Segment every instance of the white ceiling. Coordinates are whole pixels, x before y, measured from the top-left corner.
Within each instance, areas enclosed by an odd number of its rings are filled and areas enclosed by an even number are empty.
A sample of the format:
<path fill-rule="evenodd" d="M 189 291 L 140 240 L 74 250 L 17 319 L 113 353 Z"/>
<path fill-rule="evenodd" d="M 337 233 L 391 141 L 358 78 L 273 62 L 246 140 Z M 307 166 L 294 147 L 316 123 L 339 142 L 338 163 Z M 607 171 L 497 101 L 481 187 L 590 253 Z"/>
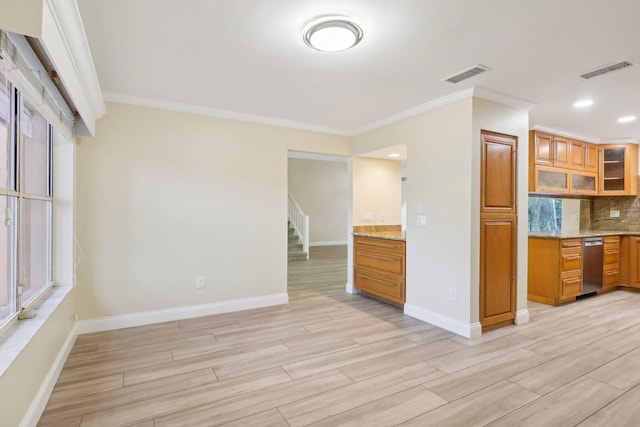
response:
<path fill-rule="evenodd" d="M 78 0 L 101 85 L 107 99 L 127 99 L 137 102 L 159 101 L 201 107 L 233 116 L 292 122 L 299 126 L 352 135 L 386 118 L 475 85 L 533 103 L 529 126 L 540 126 L 599 141 L 640 139 L 640 65 L 586 81 L 577 76 L 586 71 L 625 60 L 640 61 L 640 0 L 189 0 Z M 314 51 L 305 45 L 300 32 L 308 21 L 326 13 L 352 16 L 364 30 L 363 42 L 347 52 L 331 53 Z M 441 80 L 478 63 L 493 69 L 456 85 Z M 572 102 L 590 96 L 596 103 L 585 111 L 575 111 Z M 618 116 L 638 115 L 638 121 L 623 125 L 616 123 Z"/>

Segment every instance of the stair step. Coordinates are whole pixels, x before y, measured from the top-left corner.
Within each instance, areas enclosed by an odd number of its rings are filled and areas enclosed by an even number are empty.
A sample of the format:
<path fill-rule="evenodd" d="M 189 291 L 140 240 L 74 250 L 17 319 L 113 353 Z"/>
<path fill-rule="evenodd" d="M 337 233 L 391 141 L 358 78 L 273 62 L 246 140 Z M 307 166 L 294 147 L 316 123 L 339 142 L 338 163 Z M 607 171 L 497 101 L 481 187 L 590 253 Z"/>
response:
<path fill-rule="evenodd" d="M 288 246 L 288 251 L 291 252 L 298 251 L 302 251 L 303 247 L 303 244 L 298 242 L 294 243 L 289 243 Z"/>
<path fill-rule="evenodd" d="M 298 252 L 290 252 L 288 255 L 288 260 L 291 261 L 296 261 L 307 260 L 307 253 L 305 252 L 300 251 Z"/>

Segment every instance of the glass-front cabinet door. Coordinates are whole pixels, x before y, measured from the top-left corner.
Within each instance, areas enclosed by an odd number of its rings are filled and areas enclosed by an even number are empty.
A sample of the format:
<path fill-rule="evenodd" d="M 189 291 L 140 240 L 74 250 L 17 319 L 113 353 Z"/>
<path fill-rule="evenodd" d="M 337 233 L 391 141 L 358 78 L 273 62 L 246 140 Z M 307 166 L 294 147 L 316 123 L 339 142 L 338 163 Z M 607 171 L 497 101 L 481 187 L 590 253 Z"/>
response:
<path fill-rule="evenodd" d="M 569 176 L 568 171 L 540 166 L 536 166 L 535 171 L 535 192 L 544 192 L 567 193 L 569 192 Z"/>
<path fill-rule="evenodd" d="M 573 172 L 571 175 L 571 194 L 578 194 L 593 195 L 597 194 L 597 176 L 595 173 L 577 172 Z"/>

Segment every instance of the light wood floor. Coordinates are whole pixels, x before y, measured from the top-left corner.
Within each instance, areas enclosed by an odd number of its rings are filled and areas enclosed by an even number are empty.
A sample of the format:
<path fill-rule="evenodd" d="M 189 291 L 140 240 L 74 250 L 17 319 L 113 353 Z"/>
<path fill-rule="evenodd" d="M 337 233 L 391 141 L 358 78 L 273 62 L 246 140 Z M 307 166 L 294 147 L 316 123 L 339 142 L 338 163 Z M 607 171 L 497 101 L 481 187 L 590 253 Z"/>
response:
<path fill-rule="evenodd" d="M 289 305 L 79 336 L 40 421 L 41 426 L 242 426 L 522 426 L 597 426 L 640 425 L 640 294 L 618 291 L 557 308 L 530 303 L 531 324 L 502 328 L 470 341 L 406 316 L 396 308 L 359 295 L 345 295 L 346 251 L 344 247 L 313 248 L 311 260 L 292 263 L 289 269 Z"/>

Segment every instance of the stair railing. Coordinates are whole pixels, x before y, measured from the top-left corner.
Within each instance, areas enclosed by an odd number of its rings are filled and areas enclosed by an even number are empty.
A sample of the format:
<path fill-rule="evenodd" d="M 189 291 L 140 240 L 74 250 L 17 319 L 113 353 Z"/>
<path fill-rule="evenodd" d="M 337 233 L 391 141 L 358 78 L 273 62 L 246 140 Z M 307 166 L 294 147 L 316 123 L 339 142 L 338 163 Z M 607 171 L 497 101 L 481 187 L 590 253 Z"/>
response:
<path fill-rule="evenodd" d="M 288 197 L 288 219 L 292 224 L 296 233 L 302 242 L 303 246 L 303 250 L 307 255 L 307 260 L 309 257 L 309 215 L 305 215 L 304 211 L 300 207 L 297 203 L 289 192 Z"/>

